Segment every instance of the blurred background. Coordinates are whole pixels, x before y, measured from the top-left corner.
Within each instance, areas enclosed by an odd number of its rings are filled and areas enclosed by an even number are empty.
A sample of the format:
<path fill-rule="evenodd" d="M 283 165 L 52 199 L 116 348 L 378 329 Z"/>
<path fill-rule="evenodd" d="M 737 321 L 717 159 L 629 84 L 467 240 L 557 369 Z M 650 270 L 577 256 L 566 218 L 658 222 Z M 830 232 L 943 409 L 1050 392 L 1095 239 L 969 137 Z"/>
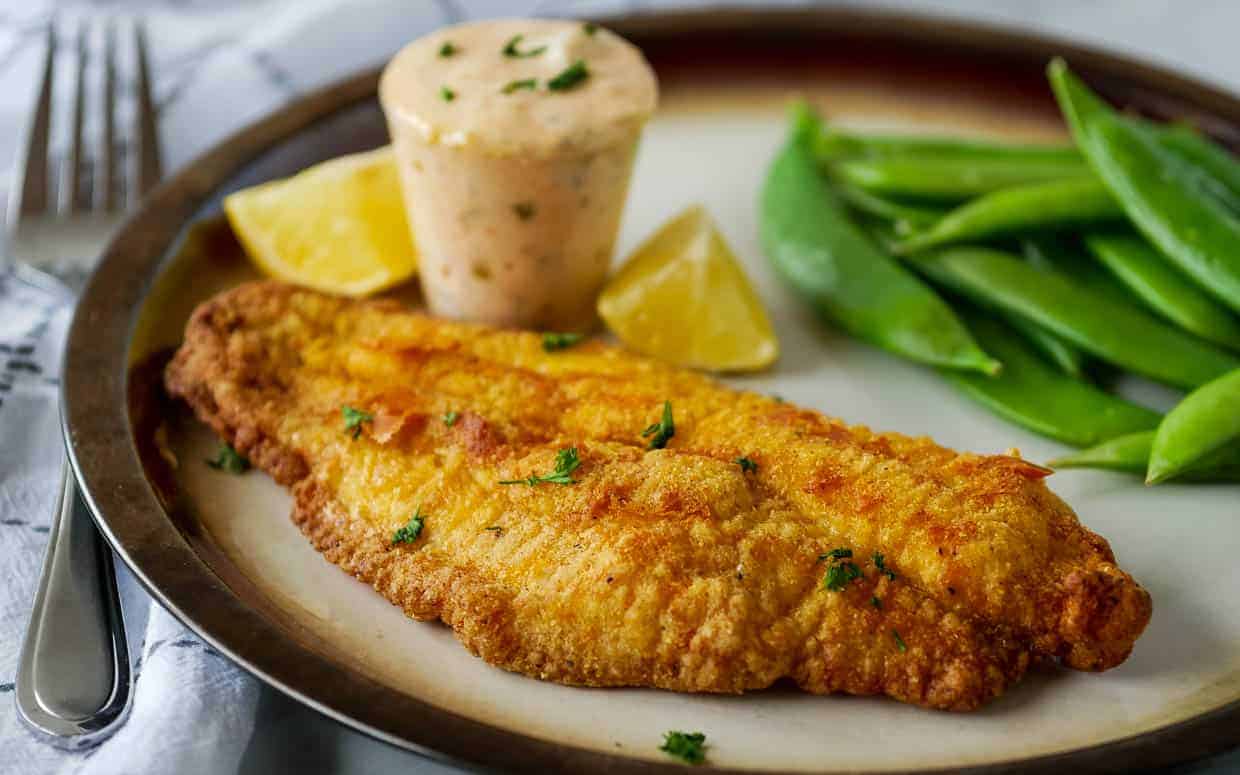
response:
<path fill-rule="evenodd" d="M 56 13 L 61 21 L 63 60 L 58 68 L 61 99 L 68 100 L 77 20 L 94 16 L 143 17 L 148 28 L 166 175 L 224 136 L 297 95 L 363 67 L 381 63 L 402 44 L 429 28 L 460 19 L 509 15 L 548 14 L 594 17 L 617 13 L 713 5 L 705 0 L 310 0 L 96 0 L 92 2 L 54 2 L 50 0 L 2 0 L 0 10 L 0 172 L 8 172 L 38 84 L 47 20 Z M 985 20 L 1068 37 L 1169 65 L 1234 90 L 1240 90 L 1240 55 L 1235 50 L 1235 31 L 1240 28 L 1240 3 L 1228 0 L 903 0 L 857 1 L 831 4 L 891 8 Z M 783 0 L 767 0 L 749 6 L 814 5 Z M 87 44 L 95 52 L 103 45 L 98 31 Z M 132 67 L 122 45 L 118 70 Z M 53 130 L 67 144 L 67 125 Z"/>
<path fill-rule="evenodd" d="M 56 100 L 67 103 L 76 64 L 76 31 L 82 22 L 104 16 L 116 19 L 120 35 L 132 34 L 132 21 L 141 17 L 147 29 L 165 175 L 170 174 L 231 132 L 312 89 L 365 67 L 382 63 L 403 43 L 439 25 L 472 18 L 539 14 L 597 18 L 612 14 L 713 5 L 705 1 L 609 0 L 578 2 L 551 0 L 99 0 L 92 2 L 53 2 L 49 0 L 0 0 L 0 207 L 6 199 L 17 152 L 40 79 L 49 20 L 56 17 L 60 38 Z M 1236 47 L 1240 1 L 1210 0 L 856 0 L 830 4 L 877 7 L 987 21 L 1067 38 L 1165 65 L 1240 94 L 1240 52 Z M 183 761 L 189 745 L 199 747 L 193 768 L 175 767 L 178 772 L 369 772 L 446 773 L 455 771 L 363 738 L 264 688 L 225 663 L 211 668 L 206 681 L 230 683 L 234 707 L 207 709 L 209 715 L 235 714 L 235 726 L 204 731 L 193 744 L 180 737 L 140 753 L 142 760 Z M 17 644 L 26 620 L 38 568 L 0 556 L 0 566 L 13 589 L 3 608 L 4 646 L 0 651 L 0 772 L 124 772 L 123 761 L 94 767 L 87 758 L 62 759 L 53 750 L 31 746 L 12 711 L 11 691 Z M 1240 772 L 1240 754 L 1176 770 L 1180 773 Z M 86 78 L 102 79 L 97 55 L 103 41 L 95 24 L 86 42 Z M 124 580 L 127 605 L 140 616 L 146 597 L 130 580 Z M 117 66 L 124 84 L 134 65 L 124 45 Z M 53 144 L 68 148 L 69 126 L 53 124 Z M 122 94 L 121 120 L 134 111 L 132 94 Z M 754 1 L 746 6 L 803 6 L 815 3 Z M 20 746 L 27 756 L 10 755 Z M 86 126 L 88 137 L 99 128 Z"/>

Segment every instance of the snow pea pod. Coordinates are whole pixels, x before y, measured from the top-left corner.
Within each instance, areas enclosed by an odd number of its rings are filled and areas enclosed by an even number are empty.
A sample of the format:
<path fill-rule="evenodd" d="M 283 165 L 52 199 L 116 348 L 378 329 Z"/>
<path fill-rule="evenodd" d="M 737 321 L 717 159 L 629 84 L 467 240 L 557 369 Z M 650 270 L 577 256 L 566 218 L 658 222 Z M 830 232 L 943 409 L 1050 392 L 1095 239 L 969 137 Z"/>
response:
<path fill-rule="evenodd" d="M 1079 162 L 1081 158 L 1075 146 L 1025 143 L 1004 143 L 987 140 L 925 135 L 875 133 L 850 131 L 825 125 L 814 141 L 814 153 L 820 161 L 830 162 L 848 158 L 886 158 L 902 156 L 967 159 L 980 158 L 1003 158 L 1050 162 Z"/>
<path fill-rule="evenodd" d="M 1056 273 L 1073 281 L 1091 292 L 1103 295 L 1118 303 L 1134 307 L 1135 301 L 1130 293 L 1107 271 L 1075 242 L 1049 235 L 1037 235 L 1020 239 L 1021 254 L 1027 262 L 1043 271 Z"/>
<path fill-rule="evenodd" d="M 1066 229 L 1103 221 L 1113 221 L 1123 218 L 1123 211 L 1104 185 L 1095 178 L 1087 177 L 1018 186 L 991 192 L 952 210 L 930 228 L 903 241 L 896 252 L 908 253 L 947 244 L 978 240 L 1016 233 Z"/>
<path fill-rule="evenodd" d="M 1117 365 L 1175 387 L 1194 388 L 1240 366 L 1240 359 L 1210 344 L 1166 324 L 1142 310 L 1081 287 L 1057 273 L 1043 272 L 1012 255 L 984 247 L 946 248 L 912 256 L 909 262 L 929 280 L 954 292 L 1032 320 L 1088 352 Z"/>
<path fill-rule="evenodd" d="M 1061 374 L 1032 351 L 1014 331 L 995 318 L 974 312 L 962 312 L 963 316 L 978 341 L 1004 364 L 1004 370 L 994 378 L 971 373 L 943 371 L 943 376 L 964 393 L 998 415 L 1043 435 L 1077 446 L 1088 446 L 1116 436 L 1156 427 L 1161 417 L 1158 413 Z"/>
<path fill-rule="evenodd" d="M 843 184 L 835 186 L 834 191 L 848 205 L 859 212 L 880 218 L 892 224 L 896 235 L 908 234 L 918 228 L 925 228 L 938 221 L 948 210 L 927 205 L 904 203 L 876 195 L 854 186 Z"/>
<path fill-rule="evenodd" d="M 1062 59 L 1054 59 L 1047 69 L 1051 84 L 1078 145 L 1094 170 L 1116 197 L 1135 226 L 1176 265 L 1229 308 L 1240 312 L 1240 229 L 1240 218 L 1222 201 L 1203 188 L 1199 169 L 1161 147 L 1154 135 L 1141 126 L 1118 115 L 1070 72 Z"/>
<path fill-rule="evenodd" d="M 1050 461 L 1046 464 L 1053 469 L 1070 468 L 1095 468 L 1143 475 L 1147 469 L 1149 456 L 1156 430 L 1151 429 L 1112 438 L 1097 445 L 1073 452 Z"/>
<path fill-rule="evenodd" d="M 1129 233 L 1096 233 L 1085 236 L 1084 241 L 1092 254 L 1122 283 L 1151 309 L 1182 328 L 1207 340 L 1240 351 L 1240 318 L 1218 303 L 1162 257 L 1158 251 L 1137 235 Z"/>
<path fill-rule="evenodd" d="M 1036 350 L 1062 373 L 1078 379 L 1084 379 L 1086 375 L 1086 358 L 1080 350 L 1056 334 L 1020 316 L 1000 311 L 1005 321 L 1022 335 L 1032 348 Z"/>
<path fill-rule="evenodd" d="M 996 157 L 992 158 L 921 158 L 895 157 L 872 159 L 851 159 L 828 165 L 833 177 L 876 194 L 941 201 L 956 202 L 1001 189 L 1032 183 L 1094 177 L 1082 159 L 1050 160 Z"/>
<path fill-rule="evenodd" d="M 1240 162 L 1232 153 L 1210 140 L 1192 127 L 1180 124 L 1170 126 L 1148 125 L 1162 148 L 1199 169 L 1207 179 L 1199 182 L 1214 196 L 1227 203 L 1233 212 L 1240 213 Z"/>
<path fill-rule="evenodd" d="M 785 280 L 822 315 L 854 335 L 904 357 L 927 364 L 993 373 L 1002 367 L 976 344 L 975 340 L 944 300 L 918 277 L 874 244 L 858 226 L 852 223 L 812 156 L 811 141 L 818 133 L 818 119 L 807 105 L 798 102 L 792 109 L 790 138 L 770 166 L 760 200 L 760 231 L 765 253 Z"/>
<path fill-rule="evenodd" d="M 1047 465 L 1055 469 L 1076 468 L 1088 468 L 1110 470 L 1144 476 L 1148 469 L 1149 461 L 1156 434 L 1156 430 L 1148 430 L 1116 437 L 1089 448 L 1077 451 L 1050 461 Z M 1206 457 L 1180 475 L 1182 480 L 1200 482 L 1240 482 L 1240 444 L 1231 444 Z"/>
<path fill-rule="evenodd" d="M 1171 478 L 1188 469 L 1207 455 L 1240 438 L 1240 367 L 1194 390 L 1169 412 L 1158 427 L 1151 451 L 1146 479 L 1147 484 L 1155 484 Z"/>
<path fill-rule="evenodd" d="M 1063 373 L 1079 379 L 1086 378 L 1087 356 L 1079 349 L 1055 333 L 1030 320 L 1004 309 L 990 305 L 979 304 L 985 311 L 998 316 L 1025 338 L 1029 345 Z M 884 221 L 869 223 L 869 231 L 888 251 L 898 241 L 894 229 L 890 223 Z"/>

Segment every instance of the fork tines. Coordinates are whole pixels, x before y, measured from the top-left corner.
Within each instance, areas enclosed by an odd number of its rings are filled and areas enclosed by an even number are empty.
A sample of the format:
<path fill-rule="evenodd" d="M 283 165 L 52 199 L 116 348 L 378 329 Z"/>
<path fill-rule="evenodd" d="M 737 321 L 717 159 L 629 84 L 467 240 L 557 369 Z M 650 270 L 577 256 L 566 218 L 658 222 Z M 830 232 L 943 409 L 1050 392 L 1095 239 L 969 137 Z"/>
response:
<path fill-rule="evenodd" d="M 9 211 L 9 230 L 17 229 L 22 220 L 37 216 L 64 216 L 77 213 L 116 213 L 128 209 L 159 180 L 161 171 L 145 32 L 141 23 L 83 17 L 73 27 L 50 21 L 42 78 L 25 145 L 16 165 L 17 175 Z M 71 99 L 57 100 L 57 68 L 69 66 Z M 128 134 L 116 128 L 126 122 L 133 128 Z M 129 122 L 122 121 L 127 112 L 133 116 Z M 67 117 L 59 106 L 68 105 Z"/>

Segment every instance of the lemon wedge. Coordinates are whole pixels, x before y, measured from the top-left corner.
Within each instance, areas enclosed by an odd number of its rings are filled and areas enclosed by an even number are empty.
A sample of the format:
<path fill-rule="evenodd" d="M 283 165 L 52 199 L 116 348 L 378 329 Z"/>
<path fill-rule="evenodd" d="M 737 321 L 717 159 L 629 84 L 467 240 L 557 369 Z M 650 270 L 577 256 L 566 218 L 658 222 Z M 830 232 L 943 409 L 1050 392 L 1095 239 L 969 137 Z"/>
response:
<path fill-rule="evenodd" d="M 224 207 L 231 225 L 254 262 L 269 276 L 326 292 L 360 297 L 395 285 L 413 276 L 418 263 L 407 223 L 394 157 L 390 146 L 367 152 L 343 156 L 311 167 L 287 179 L 270 182 L 234 193 L 224 198 Z"/>
<path fill-rule="evenodd" d="M 744 273 L 710 216 L 700 205 L 694 205 L 664 225 L 636 250 L 603 290 L 596 309 L 608 326 L 626 345 L 638 351 L 683 366 L 716 371 L 751 371 L 768 366 L 778 358 L 778 343 L 766 313 Z"/>

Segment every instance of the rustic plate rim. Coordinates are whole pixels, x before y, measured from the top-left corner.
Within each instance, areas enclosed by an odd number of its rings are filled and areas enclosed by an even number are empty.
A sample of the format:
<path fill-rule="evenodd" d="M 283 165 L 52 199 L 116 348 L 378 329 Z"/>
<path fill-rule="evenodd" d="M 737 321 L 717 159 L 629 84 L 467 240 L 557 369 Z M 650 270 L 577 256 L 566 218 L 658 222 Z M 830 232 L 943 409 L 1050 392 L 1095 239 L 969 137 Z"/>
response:
<path fill-rule="evenodd" d="M 400 693 L 299 644 L 239 598 L 213 573 L 174 524 L 147 478 L 134 443 L 129 407 L 129 347 L 137 316 L 170 246 L 176 242 L 187 220 L 225 179 L 270 147 L 373 95 L 379 71 L 376 67 L 317 89 L 229 135 L 157 188 L 108 245 L 75 313 L 65 349 L 62 373 L 62 428 L 74 471 L 100 531 L 150 594 L 190 629 L 238 665 L 286 695 L 378 740 L 434 758 L 464 766 L 616 773 L 679 772 L 682 765 L 637 759 L 557 744 L 470 719 Z M 1134 84 L 1190 102 L 1224 119 L 1229 130 L 1240 134 L 1240 99 L 1223 90 L 1154 64 L 1045 35 L 952 17 L 863 9 L 726 7 L 629 14 L 599 20 L 627 36 L 688 35 L 704 30 L 740 30 L 749 33 L 812 32 L 880 36 L 1024 58 L 1064 55 L 1089 76 Z M 1186 720 L 1121 739 L 1052 754 L 943 770 L 973 773 L 1058 770 L 1103 771 L 1183 763 L 1240 745 L 1240 702 L 1239 698 Z M 281 646 L 256 657 L 254 640 L 259 635 L 275 637 Z M 237 618 L 224 628 L 205 609 L 215 603 Z M 344 675 L 346 689 L 330 690 L 312 679 Z M 406 725 L 392 724 L 393 713 L 382 714 L 383 701 L 405 714 Z M 182 587 L 193 584 L 195 598 L 184 598 Z"/>

